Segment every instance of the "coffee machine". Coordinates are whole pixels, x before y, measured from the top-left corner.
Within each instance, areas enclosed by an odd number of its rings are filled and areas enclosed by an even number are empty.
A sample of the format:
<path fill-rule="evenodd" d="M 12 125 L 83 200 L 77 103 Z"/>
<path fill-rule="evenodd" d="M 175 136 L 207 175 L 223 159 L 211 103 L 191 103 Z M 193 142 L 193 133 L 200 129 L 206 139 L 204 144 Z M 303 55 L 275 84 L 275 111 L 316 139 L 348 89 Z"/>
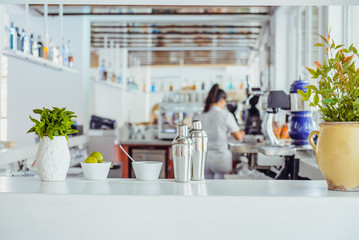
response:
<path fill-rule="evenodd" d="M 292 140 L 292 144 L 296 146 L 308 145 L 308 139 L 309 133 L 313 130 L 313 126 L 312 113 L 310 110 L 308 102 L 301 101 L 301 96 L 297 92 L 298 88 L 306 93 L 307 88 L 304 88 L 310 84 L 306 81 L 298 80 L 291 85 L 290 90 L 290 94 L 287 94 L 283 91 L 270 91 L 265 93 L 263 97 L 263 109 L 265 110 L 263 120 L 262 126 L 263 134 L 265 137 L 267 143 L 271 145 L 278 145 L 279 143 L 273 132 L 273 126 L 272 128 L 273 118 L 273 114 L 277 113 L 279 109 L 286 110 L 290 110 L 290 114 L 289 123 L 290 127 L 289 131 L 289 135 Z"/>

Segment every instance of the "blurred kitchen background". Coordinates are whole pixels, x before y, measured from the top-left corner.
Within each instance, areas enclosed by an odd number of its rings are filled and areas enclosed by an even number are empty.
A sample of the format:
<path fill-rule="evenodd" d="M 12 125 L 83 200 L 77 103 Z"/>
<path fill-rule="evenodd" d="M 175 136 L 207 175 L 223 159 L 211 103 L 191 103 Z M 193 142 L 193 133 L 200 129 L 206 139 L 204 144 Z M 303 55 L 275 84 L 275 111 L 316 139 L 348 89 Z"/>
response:
<path fill-rule="evenodd" d="M 115 177 L 134 177 L 117 146 L 120 142 L 138 160 L 163 160 L 166 164 L 161 177 L 172 177 L 170 145 L 175 133 L 175 125 L 181 122 L 189 124 L 194 117 L 203 111 L 203 102 L 213 84 L 217 83 L 228 94 L 229 106 L 242 129 L 246 128 L 246 114 L 251 106 L 250 100 L 254 94 L 258 99 L 253 104 L 259 111 L 258 121 L 262 120 L 262 93 L 271 90 L 282 90 L 288 93 L 292 83 L 299 79 L 310 80 L 305 67 L 314 67 L 314 61 L 321 61 L 324 56 L 313 44 L 321 40 L 316 33 L 326 34 L 331 27 L 331 35 L 336 41 L 345 44 L 359 41 L 359 31 L 353 23 L 358 22 L 357 6 L 249 6 L 227 7 L 164 7 L 101 5 L 80 5 L 0 4 L 0 15 L 1 76 L 0 83 L 0 175 L 35 175 L 37 166 L 33 166 L 38 140 L 34 134 L 25 134 L 32 125 L 27 115 L 33 115 L 32 109 L 51 106 L 66 107 L 77 114 L 75 128 L 81 132 L 69 138 L 73 166 L 68 173 L 74 176 L 81 175 L 81 168 L 75 168 L 91 151 L 100 151 L 108 161 L 113 161 L 114 168 L 109 175 Z M 288 119 L 284 110 L 274 116 L 274 129 L 278 138 L 286 138 L 285 129 Z M 303 163 L 303 177 L 311 179 L 321 178 L 312 155 L 310 163 Z M 274 159 L 262 172 L 271 177 L 285 162 L 281 159 Z M 315 111 L 313 116 L 316 126 L 321 122 Z M 239 162 L 241 157 L 252 158 L 246 154 L 235 156 Z M 259 132 L 252 135 L 263 135 Z"/>

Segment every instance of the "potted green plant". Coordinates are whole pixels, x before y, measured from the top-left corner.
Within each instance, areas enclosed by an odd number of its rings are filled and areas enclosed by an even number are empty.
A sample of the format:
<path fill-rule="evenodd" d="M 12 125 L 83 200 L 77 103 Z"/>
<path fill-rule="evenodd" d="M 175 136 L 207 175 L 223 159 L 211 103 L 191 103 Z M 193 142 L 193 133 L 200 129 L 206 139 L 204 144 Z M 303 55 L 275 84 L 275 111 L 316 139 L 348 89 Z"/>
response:
<path fill-rule="evenodd" d="M 352 43 L 347 49 L 342 45 L 336 45 L 329 33 L 327 37 L 319 35 L 323 41 L 322 43 L 316 43 L 314 46 L 323 48 L 326 56 L 322 63 L 315 62 L 316 69 L 307 68 L 313 79 L 316 79 L 317 84 L 309 85 L 306 93 L 298 89 L 298 93 L 302 96 L 302 100 L 310 102 L 310 106 L 315 107 L 319 112 L 324 122 L 320 124 L 320 131 L 312 131 L 309 136 L 309 141 L 315 152 L 318 165 L 327 182 L 329 190 L 348 191 L 359 191 L 359 68 L 356 68 L 355 61 L 358 57 L 358 52 Z M 313 135 L 318 135 L 318 139 L 315 145 L 313 141 Z"/>
<path fill-rule="evenodd" d="M 40 136 L 40 141 L 36 157 L 36 160 L 40 175 L 41 180 L 46 181 L 61 181 L 65 179 L 70 163 L 70 152 L 67 143 L 68 135 L 78 132 L 77 130 L 70 128 L 74 123 L 72 118 L 78 117 L 71 111 L 66 111 L 66 107 L 61 109 L 54 106 L 52 110 L 46 108 L 33 110 L 34 113 L 40 115 L 40 120 L 36 120 L 30 116 L 31 121 L 35 124 L 27 133 L 34 132 Z"/>

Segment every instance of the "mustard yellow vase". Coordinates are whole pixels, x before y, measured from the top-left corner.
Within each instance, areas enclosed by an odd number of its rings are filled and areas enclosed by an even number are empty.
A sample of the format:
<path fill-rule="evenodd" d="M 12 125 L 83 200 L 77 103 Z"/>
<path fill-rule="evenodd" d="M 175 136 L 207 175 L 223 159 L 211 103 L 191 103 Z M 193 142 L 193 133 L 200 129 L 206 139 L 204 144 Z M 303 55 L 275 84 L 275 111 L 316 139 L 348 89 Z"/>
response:
<path fill-rule="evenodd" d="M 320 131 L 312 131 L 309 136 L 309 141 L 315 152 L 317 161 L 319 168 L 327 182 L 329 190 L 342 191 L 359 191 L 359 122 L 325 122 L 320 125 Z M 313 142 L 313 136 L 318 134 L 318 139 L 316 145 Z"/>

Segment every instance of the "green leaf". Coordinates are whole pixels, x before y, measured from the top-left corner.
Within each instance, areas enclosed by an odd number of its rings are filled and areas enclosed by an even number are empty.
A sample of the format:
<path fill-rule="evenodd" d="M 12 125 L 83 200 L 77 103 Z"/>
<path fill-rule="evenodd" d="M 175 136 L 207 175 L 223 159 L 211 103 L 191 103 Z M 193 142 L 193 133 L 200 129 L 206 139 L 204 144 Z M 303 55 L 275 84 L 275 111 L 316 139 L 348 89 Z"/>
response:
<path fill-rule="evenodd" d="M 344 46 L 345 45 L 338 45 L 334 48 L 337 49 Z"/>
<path fill-rule="evenodd" d="M 353 45 L 352 50 L 354 54 L 356 54 L 359 52 L 357 50 Z"/>
<path fill-rule="evenodd" d="M 26 132 L 28 133 L 35 132 L 35 129 L 37 128 L 33 127 L 31 128 Z"/>
<path fill-rule="evenodd" d="M 300 89 L 297 90 L 297 91 L 300 96 L 305 97 L 306 97 L 306 93 L 303 93 L 305 92 Z"/>
<path fill-rule="evenodd" d="M 40 136 L 40 137 L 47 136 L 51 139 L 53 139 L 53 136 L 66 136 L 67 139 L 67 134 L 72 134 L 77 132 L 77 130 L 72 129 L 73 122 L 72 118 L 76 117 L 72 111 L 67 111 L 65 112 L 66 108 L 61 108 L 55 107 L 51 110 L 44 107 L 41 109 L 34 109 L 33 112 L 37 114 L 41 114 L 39 121 L 29 116 L 31 121 L 36 124 L 27 132 L 34 132 Z"/>
<path fill-rule="evenodd" d="M 325 46 L 325 45 L 321 43 L 317 43 L 313 45 L 316 47 L 321 47 Z"/>
<path fill-rule="evenodd" d="M 306 92 L 306 97 L 309 99 L 311 95 L 311 91 L 312 92 L 311 88 L 308 88 Z"/>
<path fill-rule="evenodd" d="M 315 105 L 318 105 L 319 101 L 319 97 L 317 93 L 316 95 L 315 93 L 314 98 L 313 100 Z"/>
<path fill-rule="evenodd" d="M 32 111 L 36 114 L 40 114 L 44 111 L 43 110 L 39 109 L 35 109 Z"/>
<path fill-rule="evenodd" d="M 309 72 L 311 75 L 315 75 L 316 72 L 314 72 L 316 71 L 310 68 L 306 67 L 306 68 Z"/>
<path fill-rule="evenodd" d="M 322 40 L 326 43 L 328 43 L 328 40 L 323 36 L 319 34 L 317 34 L 321 39 L 322 37 Z"/>
<path fill-rule="evenodd" d="M 335 46 L 335 44 L 333 40 L 332 43 L 330 47 L 330 48 L 334 48 Z"/>
<path fill-rule="evenodd" d="M 30 116 L 29 116 L 32 122 L 36 123 L 34 124 L 39 124 L 40 122 L 39 121 L 35 119 Z"/>
<path fill-rule="evenodd" d="M 314 91 L 318 91 L 317 87 L 314 85 L 307 85 L 309 86 L 305 86 L 304 88 L 311 89 Z"/>
<path fill-rule="evenodd" d="M 336 103 L 336 101 L 332 99 L 326 99 L 322 101 L 324 102 L 322 103 Z"/>

